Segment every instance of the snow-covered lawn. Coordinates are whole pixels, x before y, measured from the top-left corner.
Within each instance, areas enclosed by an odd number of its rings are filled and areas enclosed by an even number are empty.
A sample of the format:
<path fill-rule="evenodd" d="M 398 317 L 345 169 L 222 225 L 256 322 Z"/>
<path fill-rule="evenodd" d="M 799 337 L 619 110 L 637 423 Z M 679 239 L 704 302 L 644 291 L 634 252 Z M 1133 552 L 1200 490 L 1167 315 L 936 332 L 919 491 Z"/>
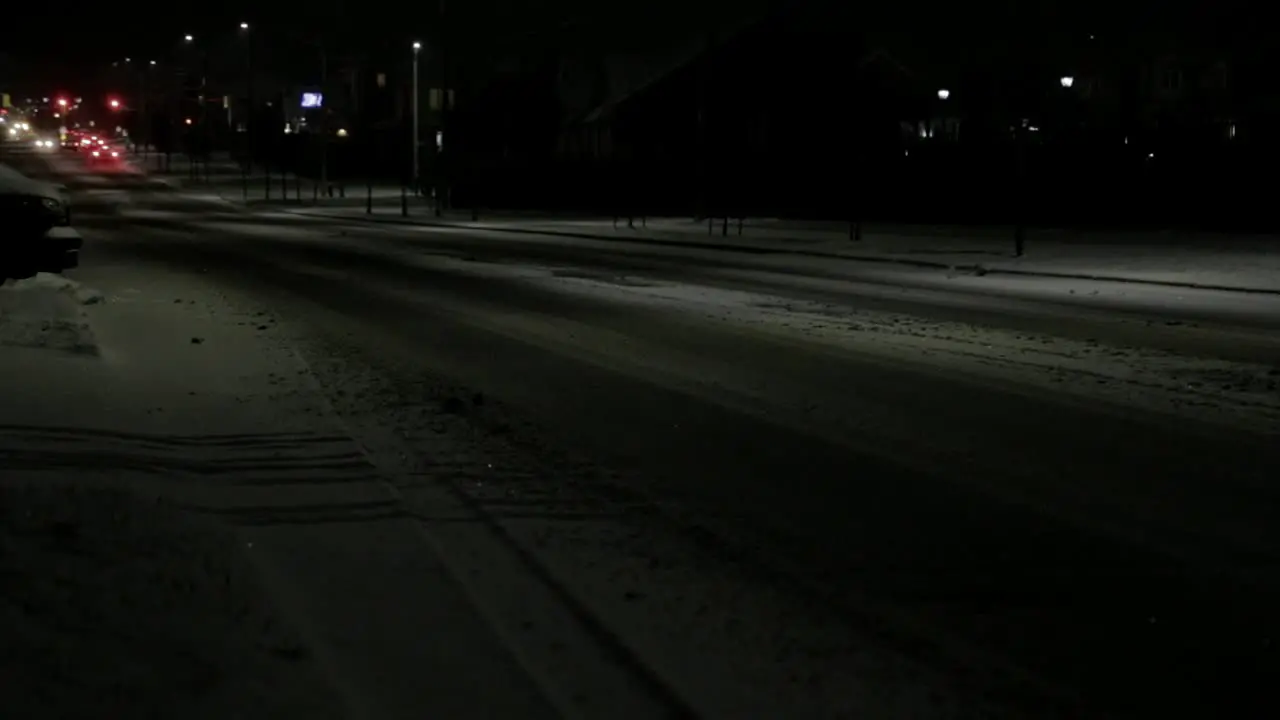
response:
<path fill-rule="evenodd" d="M 562 233 L 607 239 L 706 245 L 928 265 L 954 268 L 960 271 L 1039 273 L 1280 292 L 1280 238 L 1268 236 L 1236 236 L 1171 232 L 1082 232 L 1050 229 L 1028 230 L 1024 257 L 1015 257 L 1012 228 L 978 229 L 917 227 L 868 228 L 860 241 L 850 240 L 847 225 L 748 219 L 739 235 L 737 222 L 730 222 L 727 235 L 722 235 L 722 226 L 684 219 L 652 218 L 631 227 L 608 218 L 552 220 L 527 217 L 482 217 L 478 223 L 458 214 L 442 224 L 480 230 Z M 372 217 L 388 221 L 441 225 L 423 209 L 415 207 L 413 216 L 406 220 L 384 209 Z M 364 218 L 363 210 L 318 207 L 296 211 L 306 214 Z"/>
<path fill-rule="evenodd" d="M 800 252 L 818 252 L 853 258 L 869 258 L 1000 271 L 1078 275 L 1107 278 L 1280 291 L 1280 238 L 1200 235 L 1167 232 L 1151 233 L 1088 233 L 1057 230 L 1028 230 L 1024 257 L 1015 257 L 1012 232 L 941 230 L 912 230 L 869 231 L 860 242 L 849 240 L 846 230 L 779 223 L 744 227 L 742 236 L 731 223 L 729 236 L 722 236 L 717 225 L 709 235 L 703 226 L 683 221 L 653 220 L 643 228 L 614 230 L 612 221 L 586 221 L 559 223 L 526 223 L 527 227 L 576 232 L 594 232 L 624 238 L 648 238 L 672 241 L 690 241 Z"/>

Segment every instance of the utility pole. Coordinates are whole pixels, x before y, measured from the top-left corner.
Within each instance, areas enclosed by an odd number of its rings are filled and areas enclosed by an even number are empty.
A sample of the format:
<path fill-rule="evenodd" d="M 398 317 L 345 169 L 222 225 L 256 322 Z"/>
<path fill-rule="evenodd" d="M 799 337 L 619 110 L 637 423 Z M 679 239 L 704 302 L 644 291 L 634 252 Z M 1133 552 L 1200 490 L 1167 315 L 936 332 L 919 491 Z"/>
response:
<path fill-rule="evenodd" d="M 419 109 L 420 97 L 419 79 L 421 42 L 415 41 L 412 46 L 413 52 L 412 58 L 411 113 L 411 166 L 412 170 L 411 179 L 414 195 L 421 195 L 420 157 L 421 153 L 420 113 Z"/>
<path fill-rule="evenodd" d="M 149 94 L 149 65 L 143 63 L 140 70 L 141 76 L 141 91 L 139 101 L 139 117 L 138 130 L 140 143 L 134 142 L 135 151 L 138 144 L 142 144 L 143 158 L 143 166 L 146 167 L 148 146 L 150 142 L 150 135 Z"/>
<path fill-rule="evenodd" d="M 207 51 L 202 48 L 201 55 L 200 110 L 204 144 L 203 150 L 204 158 L 205 182 L 211 181 L 210 172 L 210 164 L 213 142 L 212 123 L 208 107 L 208 88 L 209 60 Z"/>
<path fill-rule="evenodd" d="M 175 64 L 169 82 L 165 83 L 168 87 L 167 112 L 169 123 L 169 130 L 165 152 L 165 171 L 169 173 L 172 169 L 172 155 L 178 136 L 178 121 L 177 117 L 180 111 L 180 97 L 182 81 L 179 65 Z"/>
<path fill-rule="evenodd" d="M 436 196 L 434 206 L 434 213 L 436 217 L 442 216 L 445 203 L 448 201 L 450 189 L 448 167 L 446 158 L 445 145 L 450 140 L 446 135 L 446 119 L 450 102 L 450 88 L 447 62 L 448 56 L 447 42 L 448 30 L 446 22 L 446 11 L 445 0 L 439 0 L 438 6 L 439 50 L 439 69 L 440 83 L 439 120 L 436 138 L 433 143 L 437 158 L 437 169 Z"/>
<path fill-rule="evenodd" d="M 321 83 L 322 104 L 320 108 L 321 122 L 321 136 L 320 184 L 326 194 L 329 188 L 328 181 L 328 148 L 330 128 L 329 117 L 329 108 L 323 99 L 327 91 L 327 75 L 328 71 L 327 52 L 323 38 L 320 43 Z"/>
<path fill-rule="evenodd" d="M 242 176 L 242 191 L 244 200 L 248 202 L 249 186 L 249 180 L 252 174 L 252 165 L 254 148 L 252 130 L 253 126 L 254 100 L 253 35 L 250 34 L 250 25 L 246 22 L 241 22 L 239 27 L 245 43 L 246 81 L 246 110 L 243 115 L 245 125 L 244 140 L 242 149 L 243 155 L 241 160 Z"/>

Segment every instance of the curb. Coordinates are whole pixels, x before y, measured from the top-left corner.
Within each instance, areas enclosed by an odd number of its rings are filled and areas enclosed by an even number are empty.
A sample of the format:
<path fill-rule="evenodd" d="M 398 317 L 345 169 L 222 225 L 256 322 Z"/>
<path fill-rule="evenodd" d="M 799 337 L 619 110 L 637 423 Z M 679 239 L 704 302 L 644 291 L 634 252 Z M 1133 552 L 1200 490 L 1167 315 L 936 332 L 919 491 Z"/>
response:
<path fill-rule="evenodd" d="M 786 255 L 905 266 L 918 268 L 1021 277 L 1036 277 L 1188 289 L 1246 294 L 1280 296 L 1280 289 L 1263 288 L 1098 275 L 1094 274 L 1027 270 L 1007 268 L 991 268 L 976 264 L 960 265 L 904 258 L 834 253 L 811 250 L 740 246 L 705 242 L 648 238 L 633 238 L 560 230 L 486 226 L 482 227 L 450 221 L 427 221 L 340 215 L 329 213 L 291 209 L 285 211 L 300 215 L 320 216 L 366 223 L 473 229 L 514 234 L 542 235 L 592 240 L 617 241 L 755 255 Z"/>

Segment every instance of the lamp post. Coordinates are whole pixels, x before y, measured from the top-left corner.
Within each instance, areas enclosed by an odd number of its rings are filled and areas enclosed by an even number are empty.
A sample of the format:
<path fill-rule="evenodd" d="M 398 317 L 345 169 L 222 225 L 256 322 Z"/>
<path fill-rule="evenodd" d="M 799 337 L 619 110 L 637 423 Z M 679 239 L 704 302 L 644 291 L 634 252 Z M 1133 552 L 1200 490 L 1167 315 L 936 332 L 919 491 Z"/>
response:
<path fill-rule="evenodd" d="M 202 149 L 205 154 L 205 173 L 207 181 L 209 173 L 209 155 L 211 151 L 212 139 L 210 135 L 210 123 L 207 100 L 208 56 L 206 52 L 201 52 L 199 60 L 200 80 L 198 86 L 198 116 L 205 145 Z M 189 171 L 192 179 L 198 179 L 199 173 L 197 166 L 197 149 L 194 145 L 194 133 L 187 138 Z M 184 37 L 184 43 L 188 46 L 194 46 L 194 36 L 187 33 Z"/>
<path fill-rule="evenodd" d="M 242 21 L 239 25 L 240 34 L 244 38 L 245 48 L 246 74 L 246 110 L 244 114 L 245 129 L 243 150 L 244 156 L 241 160 L 242 174 L 242 193 L 246 201 L 248 200 L 249 184 L 249 177 L 252 173 L 253 145 L 253 136 L 251 130 L 253 124 L 251 116 L 254 111 L 254 83 L 252 39 L 249 34 L 250 24 Z"/>
<path fill-rule="evenodd" d="M 420 137 L 419 92 L 419 77 L 420 53 L 422 46 L 421 42 L 415 41 L 412 45 L 413 54 L 412 73 L 412 94 L 411 98 L 412 116 L 411 142 L 412 168 L 411 179 L 415 195 L 420 193 Z"/>
<path fill-rule="evenodd" d="M 169 132 L 165 150 L 164 165 L 166 173 L 172 170 L 172 151 L 178 137 L 178 117 L 181 107 L 182 84 L 179 69 L 183 63 L 174 64 L 171 82 L 168 102 L 169 108 Z M 183 37 L 183 43 L 190 46 L 194 41 L 194 36 L 186 33 Z"/>

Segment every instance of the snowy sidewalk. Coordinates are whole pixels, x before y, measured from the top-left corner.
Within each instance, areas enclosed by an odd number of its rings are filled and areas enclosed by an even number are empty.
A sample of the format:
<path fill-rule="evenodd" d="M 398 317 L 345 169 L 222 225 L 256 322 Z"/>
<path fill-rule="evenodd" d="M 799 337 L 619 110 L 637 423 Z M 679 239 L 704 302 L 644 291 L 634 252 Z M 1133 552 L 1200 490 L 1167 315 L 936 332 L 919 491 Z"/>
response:
<path fill-rule="evenodd" d="M 0 602 L 0 670 L 23 692 L 0 690 L 0 715 L 18 717 L 114 716 L 287 718 L 557 717 L 544 696 L 426 541 L 418 525 L 309 383 L 306 364 L 272 335 L 272 317 L 233 310 L 212 289 L 187 278 L 117 266 L 91 274 L 101 293 L 53 275 L 0 287 L 0 421 L 0 574 L 15 578 Z"/>
<path fill-rule="evenodd" d="M 427 207 L 419 204 L 407 219 L 396 208 L 378 207 L 372 215 L 358 209 L 316 207 L 296 209 L 298 213 L 368 221 L 468 228 L 477 230 L 552 235 L 764 253 L 782 253 L 933 268 L 973 274 L 1006 274 L 1117 281 L 1250 292 L 1280 293 L 1280 238 L 1263 236 L 1238 237 L 1166 232 L 1138 233 L 1091 233 L 1045 229 L 1028 230 L 1024 257 L 1015 257 L 1012 230 L 917 227 L 866 227 L 861 240 L 850 239 L 847 225 L 747 219 L 740 228 L 736 220 L 723 224 L 668 218 L 635 219 L 631 228 L 625 219 L 550 219 L 533 215 L 518 217 L 493 217 L 473 222 L 458 213 L 443 219 L 432 218 Z"/>

